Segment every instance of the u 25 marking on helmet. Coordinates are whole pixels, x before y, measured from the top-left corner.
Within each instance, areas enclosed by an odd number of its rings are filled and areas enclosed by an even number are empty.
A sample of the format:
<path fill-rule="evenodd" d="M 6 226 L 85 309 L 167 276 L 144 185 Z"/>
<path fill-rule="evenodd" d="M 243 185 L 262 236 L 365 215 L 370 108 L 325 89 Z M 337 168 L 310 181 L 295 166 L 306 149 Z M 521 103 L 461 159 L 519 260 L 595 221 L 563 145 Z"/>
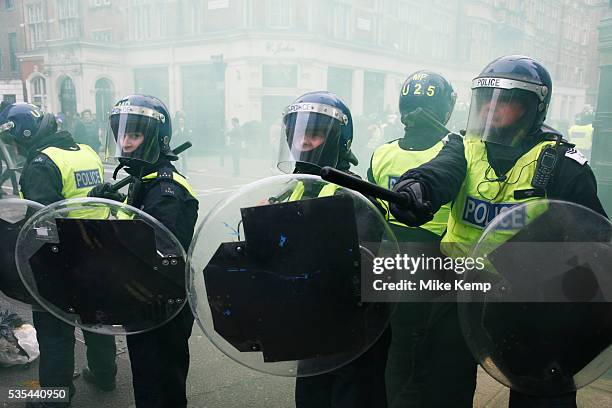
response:
<path fill-rule="evenodd" d="M 436 87 L 437 86 L 431 85 L 429 85 L 426 90 L 422 90 L 422 84 L 418 83 L 415 83 L 413 91 L 413 95 L 421 95 L 424 91 L 427 96 L 431 97 L 435 95 Z M 406 82 L 406 83 L 402 89 L 402 95 L 407 96 L 410 92 L 410 82 Z"/>

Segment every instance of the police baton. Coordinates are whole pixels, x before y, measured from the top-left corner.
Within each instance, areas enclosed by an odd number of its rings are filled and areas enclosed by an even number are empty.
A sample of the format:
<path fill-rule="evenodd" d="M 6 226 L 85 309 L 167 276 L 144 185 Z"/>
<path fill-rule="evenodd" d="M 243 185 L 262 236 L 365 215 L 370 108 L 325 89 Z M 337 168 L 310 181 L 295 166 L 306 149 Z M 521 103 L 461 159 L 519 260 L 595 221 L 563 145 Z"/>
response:
<path fill-rule="evenodd" d="M 394 203 L 400 206 L 405 206 L 407 201 L 406 197 L 403 194 L 392 191 L 343 172 L 331 167 L 326 166 L 321 169 L 320 175 L 322 179 L 327 181 L 344 187 L 358 192 L 364 195 L 382 199 L 383 200 Z"/>
<path fill-rule="evenodd" d="M 116 183 L 112 186 L 112 191 L 116 192 L 118 191 L 132 182 L 134 178 L 133 176 L 128 176 Z M 191 147 L 192 147 L 192 143 L 188 141 L 171 150 L 174 155 L 178 155 L 186 150 Z"/>

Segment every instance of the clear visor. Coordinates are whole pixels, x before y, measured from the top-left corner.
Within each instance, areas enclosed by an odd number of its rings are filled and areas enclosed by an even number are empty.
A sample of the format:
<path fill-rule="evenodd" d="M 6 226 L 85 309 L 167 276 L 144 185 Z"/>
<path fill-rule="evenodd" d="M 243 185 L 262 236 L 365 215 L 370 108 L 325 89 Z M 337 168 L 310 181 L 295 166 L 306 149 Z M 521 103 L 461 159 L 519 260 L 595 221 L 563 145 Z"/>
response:
<path fill-rule="evenodd" d="M 285 115 L 282 123 L 278 164 L 278 168 L 285 173 L 293 173 L 297 167 L 301 168 L 303 173 L 318 174 L 320 169 L 325 166 L 336 166 L 338 161 L 340 129 L 341 123 L 339 119 L 320 113 L 299 111 Z"/>
<path fill-rule="evenodd" d="M 158 140 L 159 120 L 152 115 L 146 114 L 122 112 L 116 113 L 114 110 L 110 117 L 110 124 L 116 143 L 115 157 L 118 158 L 130 159 L 152 163 L 156 162 L 159 157 L 160 151 Z"/>
<path fill-rule="evenodd" d="M 538 110 L 538 98 L 531 92 L 519 89 L 481 88 L 474 88 L 472 94 L 472 98 L 467 126 L 466 137 L 475 137 L 487 142 L 515 147 L 520 145 L 531 130 Z"/>

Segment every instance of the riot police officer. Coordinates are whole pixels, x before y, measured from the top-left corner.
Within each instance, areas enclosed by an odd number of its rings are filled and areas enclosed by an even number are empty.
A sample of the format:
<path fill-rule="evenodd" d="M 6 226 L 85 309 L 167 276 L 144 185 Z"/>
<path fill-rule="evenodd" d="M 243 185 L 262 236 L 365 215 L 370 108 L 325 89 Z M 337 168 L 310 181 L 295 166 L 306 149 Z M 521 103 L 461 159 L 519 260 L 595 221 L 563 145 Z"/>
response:
<path fill-rule="evenodd" d="M 475 386 L 474 374 L 476 365 L 463 339 L 456 317 L 456 305 L 451 302 L 418 302 L 413 299 L 398 304 L 391 322 L 392 334 L 386 373 L 387 396 L 389 407 L 402 407 L 417 401 L 425 406 L 432 404 L 461 406 L 471 404 Z M 369 181 L 385 188 L 392 188 L 406 170 L 418 167 L 434 158 L 444 146 L 445 132 L 417 113 L 420 107 L 442 124 L 446 124 L 450 118 L 456 101 L 456 95 L 450 83 L 441 75 L 427 70 L 419 70 L 408 76 L 402 86 L 399 97 L 401 120 L 405 127 L 403 137 L 380 146 L 372 155 L 368 176 Z M 443 204 L 430 221 L 417 228 L 410 227 L 397 220 L 388 210 L 388 203 L 383 202 L 387 219 L 400 244 L 400 250 L 406 254 L 414 251 L 436 257 L 440 256 L 438 244 L 445 230 L 450 210 L 450 203 Z M 431 392 L 435 387 L 444 387 L 445 393 Z"/>
<path fill-rule="evenodd" d="M 562 139 L 560 133 L 544 124 L 551 97 L 552 81 L 545 67 L 533 59 L 525 56 L 512 55 L 498 58 L 486 66 L 472 84 L 472 97 L 465 141 L 459 135 L 450 135 L 449 141 L 435 159 L 403 174 L 394 190 L 405 194 L 409 204 L 399 206 L 391 204 L 391 212 L 399 220 L 411 226 L 418 226 L 430 221 L 441 206 L 450 201 L 454 201 L 449 218 L 446 235 L 442 238 L 441 248 L 445 255 L 453 257 L 465 256 L 480 237 L 487 224 L 492 220 L 499 209 L 542 197 L 581 204 L 601 214 L 606 215 L 597 195 L 595 178 L 583 155 Z M 562 406 L 576 407 L 575 393 L 544 399 L 524 395 L 511 391 L 510 407 Z"/>
<path fill-rule="evenodd" d="M 445 125 L 451 116 L 456 99 L 456 95 L 450 83 L 442 76 L 432 71 L 420 70 L 408 76 L 401 89 L 399 100 L 399 108 L 404 129 L 404 136 L 400 139 L 389 142 L 377 148 L 372 156 L 368 173 L 369 181 L 386 188 L 392 188 L 397 181 L 408 168 L 414 168 L 429 161 L 437 155 L 444 145 L 442 140 L 446 134 L 414 113 L 419 108 L 426 110 L 440 122 Z M 392 227 L 397 226 L 404 228 L 395 228 L 394 232 L 402 234 L 408 231 L 413 239 L 415 234 L 421 233 L 424 240 L 435 239 L 430 233 L 441 236 L 446 227 L 450 205 L 446 203 L 436 214 L 433 220 L 423 225 L 418 230 L 412 229 L 406 231 L 406 225 L 398 221 L 387 211 L 386 216 Z"/>
<path fill-rule="evenodd" d="M 329 166 L 348 171 L 350 165 L 359 163 L 351 150 L 353 136 L 352 119 L 350 111 L 344 102 L 335 94 L 324 91 L 308 92 L 296 99 L 284 112 L 282 123 L 281 144 L 279 156 L 278 168 L 286 172 L 318 175 L 322 166 Z M 377 342 L 363 355 L 347 365 L 328 373 L 309 377 L 297 378 L 295 394 L 297 408 L 344 407 L 374 407 L 378 408 L 386 406 L 384 374 L 389 337 L 389 333 L 385 332 Z M 305 193 L 321 197 L 335 194 L 337 186 L 328 183 L 319 192 L 305 192 L 300 187 L 292 191 L 289 200 L 299 200 Z"/>
<path fill-rule="evenodd" d="M 591 156 L 593 133 L 594 129 L 593 128 L 594 113 L 593 108 L 586 105 L 582 112 L 576 116 L 576 123 L 568 129 L 568 135 L 569 141 L 574 144 L 577 149 L 590 161 Z"/>
<path fill-rule="evenodd" d="M 120 164 L 117 169 L 124 167 L 134 178 L 129 187 L 127 203 L 142 210 L 157 219 L 175 235 L 186 251 L 190 246 L 197 217 L 198 203 L 194 192 L 185 178 L 178 173 L 172 163 L 178 158 L 169 150 L 172 131 L 171 120 L 166 105 L 160 100 L 152 96 L 135 94 L 127 96 L 117 102 L 109 117 L 111 130 L 116 141 L 116 155 Z M 134 394 L 137 407 L 157 407 L 174 408 L 187 406 L 186 381 L 189 365 L 189 353 L 188 340 L 191 334 L 194 318 L 188 305 L 171 321 L 152 331 L 128 336 L 127 340 L 133 377 Z M 119 199 L 121 195 L 113 191 L 109 182 L 96 187 L 90 195 L 104 198 Z"/>
<path fill-rule="evenodd" d="M 54 115 L 43 112 L 36 106 L 25 103 L 16 103 L 6 108 L 0 115 L 0 125 L 4 142 L 16 146 L 19 153 L 27 159 L 19 181 L 21 197 L 47 205 L 62 200 L 72 198 L 86 197 L 89 191 L 103 179 L 103 166 L 99 157 L 89 146 L 75 143 L 69 132 L 61 131 L 57 133 L 57 124 Z M 62 322 L 49 313 L 33 310 L 33 320 L 40 348 L 39 380 L 42 387 L 69 387 L 71 397 L 76 393 L 72 382 L 74 367 L 74 327 Z M 84 377 L 92 380 L 100 389 L 108 391 L 115 388 L 115 377 L 117 369 L 115 361 L 116 349 L 114 337 L 84 332 L 89 368 L 84 369 Z M 45 403 L 29 403 L 29 406 L 45 406 Z"/>

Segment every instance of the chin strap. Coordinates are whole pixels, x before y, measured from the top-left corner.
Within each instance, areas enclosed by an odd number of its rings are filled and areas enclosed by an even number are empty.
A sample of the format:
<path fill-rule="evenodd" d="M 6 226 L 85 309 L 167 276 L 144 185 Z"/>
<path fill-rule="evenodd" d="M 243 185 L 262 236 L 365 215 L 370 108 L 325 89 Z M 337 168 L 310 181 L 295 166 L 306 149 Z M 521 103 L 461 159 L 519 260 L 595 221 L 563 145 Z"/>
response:
<path fill-rule="evenodd" d="M 118 172 L 124 167 L 125 167 L 125 164 L 121 163 L 114 169 L 113 176 L 112 175 L 113 180 L 116 180 Z"/>

